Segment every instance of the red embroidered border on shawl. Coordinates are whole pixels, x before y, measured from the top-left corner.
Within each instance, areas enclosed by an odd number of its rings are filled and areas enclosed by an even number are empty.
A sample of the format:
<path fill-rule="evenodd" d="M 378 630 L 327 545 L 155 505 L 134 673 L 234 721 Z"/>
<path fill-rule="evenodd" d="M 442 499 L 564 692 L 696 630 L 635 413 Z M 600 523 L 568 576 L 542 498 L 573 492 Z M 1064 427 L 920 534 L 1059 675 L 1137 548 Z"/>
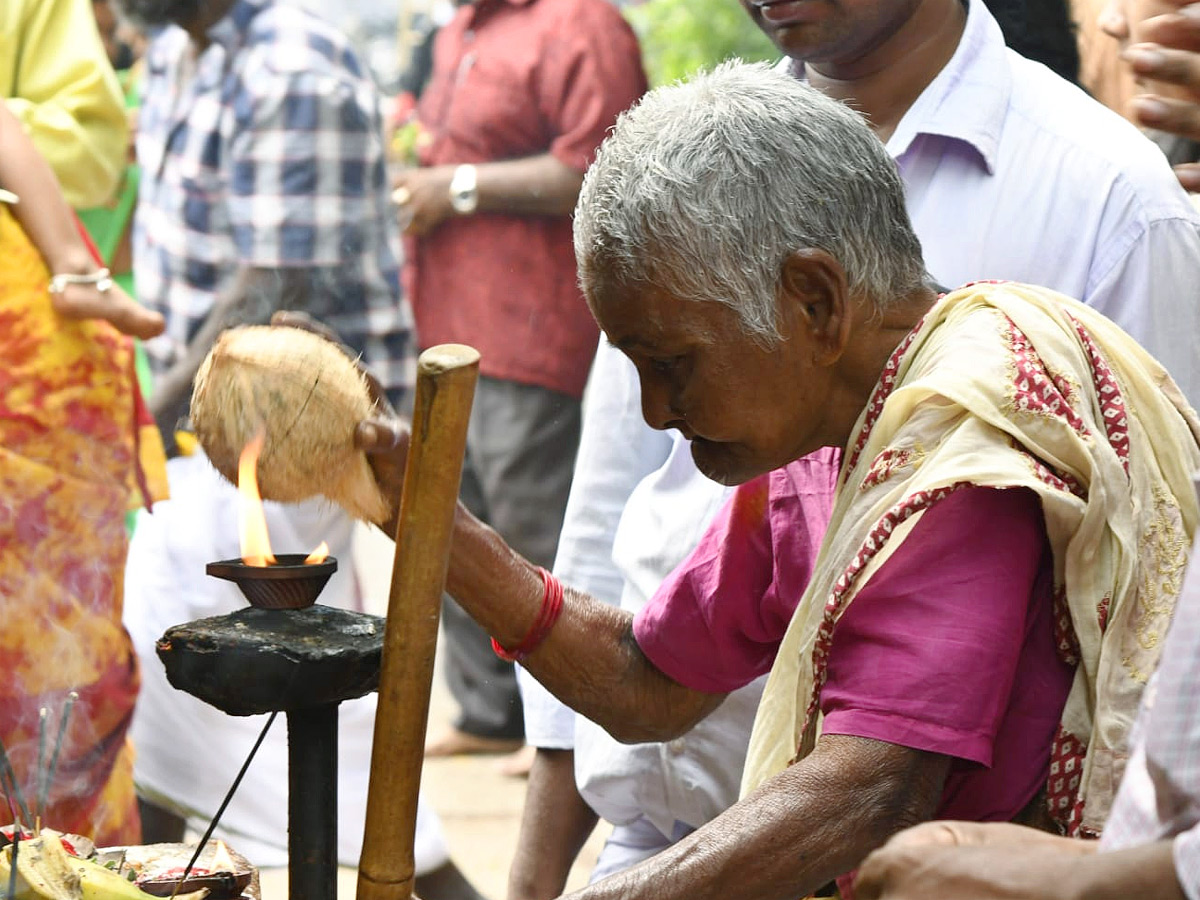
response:
<path fill-rule="evenodd" d="M 1103 357 L 1091 336 L 1078 320 L 1069 316 L 1088 355 L 1092 368 L 1094 385 L 1100 402 L 1103 421 L 1108 441 L 1120 460 L 1127 476 L 1129 472 L 1130 445 L 1126 407 L 1118 382 L 1112 370 Z"/>
<path fill-rule="evenodd" d="M 1073 624 L 1066 594 L 1065 585 L 1055 585 L 1052 597 L 1052 612 L 1054 623 L 1054 640 L 1059 657 L 1066 665 L 1074 667 L 1081 662 L 1081 650 Z"/>
<path fill-rule="evenodd" d="M 802 731 L 807 729 L 818 709 L 820 692 L 827 674 L 827 663 L 833 640 L 833 634 L 838 615 L 846 602 L 848 590 L 862 570 L 882 547 L 894 529 L 914 514 L 923 510 L 961 488 L 970 486 L 971 482 L 959 482 L 949 486 L 915 493 L 885 513 L 869 534 L 850 564 L 837 580 L 826 604 L 824 616 L 818 630 L 813 649 L 813 687 Z"/>
<path fill-rule="evenodd" d="M 1077 392 L 1068 380 L 1059 374 L 1051 372 L 1037 354 L 1029 340 L 1009 319 L 1009 341 L 1015 371 L 1013 404 L 1016 409 L 1038 415 L 1064 419 L 1077 434 L 1088 435 L 1088 428 L 1074 408 L 1073 401 L 1077 402 Z"/>
<path fill-rule="evenodd" d="M 849 472 L 854 468 L 888 396 L 894 387 L 897 374 L 901 361 L 924 323 L 924 316 L 921 321 L 909 332 L 893 352 L 885 366 L 867 407 L 867 411 L 862 431 L 844 467 L 844 471 Z"/>
<path fill-rule="evenodd" d="M 1020 447 L 1015 448 L 1027 458 L 1037 479 L 1050 486 L 1065 493 L 1070 493 L 1082 499 L 1086 499 L 1086 491 L 1078 480 L 1067 473 L 1053 469 L 1041 460 Z"/>
<path fill-rule="evenodd" d="M 874 459 L 869 470 L 858 488 L 859 492 L 875 487 L 890 478 L 893 473 L 900 469 L 912 465 L 915 460 L 923 456 L 920 450 L 912 448 L 885 448 Z"/>
<path fill-rule="evenodd" d="M 1087 750 L 1087 744 L 1060 726 L 1052 743 L 1046 800 L 1050 816 L 1068 836 L 1074 836 L 1078 833 L 1082 817 L 1083 801 L 1079 795 L 1083 766 Z"/>

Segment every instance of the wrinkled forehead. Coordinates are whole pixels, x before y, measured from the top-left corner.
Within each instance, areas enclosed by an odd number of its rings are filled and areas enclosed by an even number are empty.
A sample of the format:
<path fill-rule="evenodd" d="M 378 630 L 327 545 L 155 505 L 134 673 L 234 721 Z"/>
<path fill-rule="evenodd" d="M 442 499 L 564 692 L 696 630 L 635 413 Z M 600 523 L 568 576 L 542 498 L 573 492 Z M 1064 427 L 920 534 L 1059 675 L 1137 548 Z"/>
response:
<path fill-rule="evenodd" d="M 649 355 L 678 352 L 699 345 L 736 342 L 746 339 L 736 315 L 729 307 L 719 303 L 686 299 L 662 288 L 642 286 L 637 288 L 614 288 L 599 292 L 591 300 L 593 315 L 608 341 L 626 353 Z"/>

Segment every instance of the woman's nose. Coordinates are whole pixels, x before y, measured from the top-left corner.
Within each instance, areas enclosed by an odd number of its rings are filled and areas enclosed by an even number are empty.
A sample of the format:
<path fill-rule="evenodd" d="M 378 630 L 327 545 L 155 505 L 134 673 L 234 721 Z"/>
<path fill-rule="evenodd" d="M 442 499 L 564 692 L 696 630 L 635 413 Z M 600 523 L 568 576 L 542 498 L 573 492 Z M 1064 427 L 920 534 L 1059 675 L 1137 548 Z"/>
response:
<path fill-rule="evenodd" d="M 660 379 L 641 377 L 641 397 L 643 418 L 649 426 L 657 430 L 665 430 L 671 427 L 672 422 L 677 418 L 672 412 L 669 400 L 669 392 Z"/>

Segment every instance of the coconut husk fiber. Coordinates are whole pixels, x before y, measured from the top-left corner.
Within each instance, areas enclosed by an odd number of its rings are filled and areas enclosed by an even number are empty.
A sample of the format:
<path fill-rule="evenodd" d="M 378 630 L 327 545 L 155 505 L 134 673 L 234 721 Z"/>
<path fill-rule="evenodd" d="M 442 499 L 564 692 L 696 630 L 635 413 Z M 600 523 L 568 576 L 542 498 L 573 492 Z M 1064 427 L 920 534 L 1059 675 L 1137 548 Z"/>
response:
<path fill-rule="evenodd" d="M 214 466 L 236 485 L 239 457 L 244 447 L 262 430 L 266 437 L 258 465 L 258 486 L 264 499 L 295 503 L 321 494 L 361 520 L 381 523 L 389 512 L 364 453 L 352 445 L 356 424 L 371 416 L 375 408 L 364 375 L 336 344 L 309 332 L 292 327 L 248 326 L 228 330 L 219 337 L 195 377 L 190 414 L 198 440 Z"/>

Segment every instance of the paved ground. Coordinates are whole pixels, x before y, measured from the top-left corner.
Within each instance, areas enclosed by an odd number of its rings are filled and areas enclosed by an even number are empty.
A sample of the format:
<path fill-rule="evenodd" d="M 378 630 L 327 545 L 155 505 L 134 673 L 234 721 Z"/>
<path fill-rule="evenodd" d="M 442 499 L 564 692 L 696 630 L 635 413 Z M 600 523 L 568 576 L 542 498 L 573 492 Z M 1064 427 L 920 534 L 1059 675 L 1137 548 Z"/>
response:
<path fill-rule="evenodd" d="M 457 757 L 426 760 L 423 772 L 422 789 L 439 814 L 445 828 L 452 857 L 464 873 L 489 900 L 505 900 L 507 874 L 516 841 L 526 782 L 499 774 L 499 757 Z M 374 611 L 382 612 L 385 603 L 390 572 L 392 545 L 378 533 L 362 531 L 356 550 L 357 562 Z M 439 671 L 435 671 L 429 726 L 431 732 L 448 724 L 456 710 Z M 599 831 L 593 835 L 573 871 L 567 889 L 583 885 L 604 837 Z M 263 900 L 287 900 L 287 875 L 285 870 L 265 870 L 262 874 Z M 355 871 L 344 868 L 339 874 L 339 900 L 353 900 L 355 889 Z"/>

